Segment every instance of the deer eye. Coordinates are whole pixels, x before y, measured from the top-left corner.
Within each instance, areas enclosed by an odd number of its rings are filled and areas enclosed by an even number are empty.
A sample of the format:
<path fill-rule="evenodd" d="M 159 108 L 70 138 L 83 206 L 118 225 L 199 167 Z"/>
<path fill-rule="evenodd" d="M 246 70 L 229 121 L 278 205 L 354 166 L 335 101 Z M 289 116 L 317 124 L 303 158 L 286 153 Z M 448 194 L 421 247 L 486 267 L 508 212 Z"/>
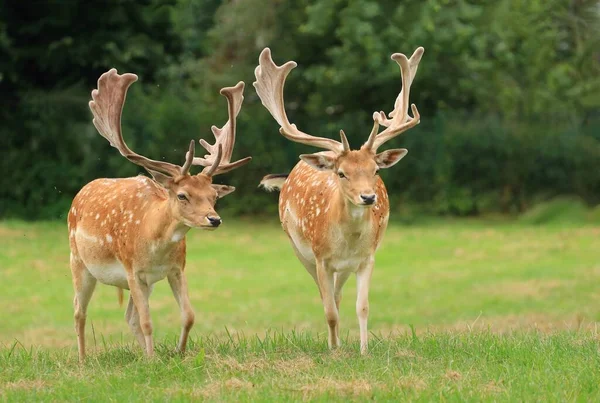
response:
<path fill-rule="evenodd" d="M 379 175 L 379 170 L 378 168 L 375 172 L 375 176 Z"/>
<path fill-rule="evenodd" d="M 185 194 L 180 193 L 180 194 L 177 195 L 177 198 L 182 201 L 187 201 L 188 199 Z"/>
<path fill-rule="evenodd" d="M 340 171 L 341 172 L 338 172 L 339 179 L 340 178 L 346 178 L 345 174 L 344 173 Z"/>

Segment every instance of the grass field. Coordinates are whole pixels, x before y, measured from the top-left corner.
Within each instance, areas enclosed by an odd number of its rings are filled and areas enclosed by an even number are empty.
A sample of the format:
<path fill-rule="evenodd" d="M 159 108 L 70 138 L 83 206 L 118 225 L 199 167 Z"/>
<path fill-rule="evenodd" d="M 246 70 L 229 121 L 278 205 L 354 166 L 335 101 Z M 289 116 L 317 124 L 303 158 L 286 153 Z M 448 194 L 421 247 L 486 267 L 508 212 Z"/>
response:
<path fill-rule="evenodd" d="M 173 354 L 179 329 L 179 312 L 165 281 L 158 284 L 150 300 L 159 357 L 148 363 L 132 339 L 113 288 L 99 285 L 88 312 L 88 362 L 78 366 L 72 315 L 72 290 L 68 260 L 68 241 L 64 223 L 0 222 L 0 228 L 0 400 L 88 400 L 101 401 L 214 399 L 219 400 L 346 400 L 350 398 L 386 400 L 600 400 L 600 354 L 597 324 L 600 320 L 600 226 L 563 224 L 537 226 L 505 222 L 437 221 L 409 226 L 391 225 L 379 253 L 371 288 L 370 355 L 358 356 L 358 326 L 354 311 L 354 280 L 347 283 L 341 308 L 342 349 L 330 353 L 326 347 L 326 325 L 316 286 L 295 257 L 278 223 L 256 224 L 229 219 L 216 233 L 193 231 L 188 237 L 188 280 L 196 317 L 191 348 L 185 356 Z"/>

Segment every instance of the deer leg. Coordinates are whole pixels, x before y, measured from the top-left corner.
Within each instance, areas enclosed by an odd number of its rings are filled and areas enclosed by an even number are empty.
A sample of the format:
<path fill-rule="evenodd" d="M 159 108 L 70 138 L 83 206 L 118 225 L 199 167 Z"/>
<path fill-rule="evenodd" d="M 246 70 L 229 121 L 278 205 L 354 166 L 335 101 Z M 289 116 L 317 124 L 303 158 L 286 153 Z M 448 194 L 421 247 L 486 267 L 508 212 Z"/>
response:
<path fill-rule="evenodd" d="M 150 316 L 148 300 L 151 292 L 151 287 L 144 282 L 136 273 L 133 273 L 133 270 L 128 270 L 128 277 L 127 279 L 130 290 L 130 295 L 132 299 L 139 317 L 139 324 L 144 337 L 145 350 L 148 357 L 152 357 L 154 355 L 154 351 L 152 335 L 152 324 Z"/>
<path fill-rule="evenodd" d="M 316 264 L 314 260 L 307 260 L 300 252 L 297 248 L 292 239 L 293 238 L 290 238 L 292 247 L 293 247 L 294 252 L 297 257 L 311 276 L 315 282 L 316 285 L 319 286 L 316 269 Z"/>
<path fill-rule="evenodd" d="M 324 266 L 323 262 L 317 262 L 317 276 L 326 318 L 329 327 L 328 338 L 328 344 L 329 348 L 339 347 L 338 329 L 338 311 L 335 303 L 334 294 L 334 273 L 326 270 Z"/>
<path fill-rule="evenodd" d="M 313 279 L 319 290 L 320 296 L 323 300 L 323 296 L 322 291 L 317 273 L 317 266 L 313 263 L 308 262 L 306 263 L 303 262 L 306 269 Z"/>
<path fill-rule="evenodd" d="M 367 353 L 368 347 L 368 337 L 367 324 L 369 312 L 369 305 L 368 296 L 374 262 L 372 258 L 371 261 L 368 263 L 356 273 L 357 281 L 357 291 L 356 312 L 358 317 L 360 332 L 360 350 L 363 355 Z"/>
<path fill-rule="evenodd" d="M 79 361 L 83 362 L 85 358 L 85 329 L 87 313 L 87 307 L 95 289 L 97 280 L 91 274 L 84 265 L 82 261 L 77 257 L 71 254 L 71 262 L 70 262 L 75 295 L 73 300 L 75 328 L 78 341 L 78 347 Z"/>
<path fill-rule="evenodd" d="M 132 332 L 136 338 L 142 350 L 146 351 L 145 339 L 143 334 L 141 328 L 139 320 L 139 315 L 133 301 L 133 297 L 130 295 L 128 304 L 125 315 L 125 318 Z"/>
<path fill-rule="evenodd" d="M 339 316 L 341 300 L 342 298 L 342 289 L 347 280 L 352 272 L 339 272 L 335 273 L 334 280 L 334 298 L 337 311 Z M 338 320 L 338 324 L 336 328 L 336 336 L 339 344 L 339 318 Z"/>
<path fill-rule="evenodd" d="M 342 289 L 349 277 L 352 272 L 341 272 L 336 274 L 334 278 L 334 294 L 336 306 L 339 312 L 342 295 Z"/>
<path fill-rule="evenodd" d="M 174 296 L 180 308 L 181 314 L 182 327 L 179 341 L 177 349 L 181 354 L 185 352 L 190 330 L 191 330 L 195 320 L 195 315 L 191 306 L 188 293 L 187 281 L 184 272 L 177 268 L 175 271 L 168 275 L 168 281 Z"/>

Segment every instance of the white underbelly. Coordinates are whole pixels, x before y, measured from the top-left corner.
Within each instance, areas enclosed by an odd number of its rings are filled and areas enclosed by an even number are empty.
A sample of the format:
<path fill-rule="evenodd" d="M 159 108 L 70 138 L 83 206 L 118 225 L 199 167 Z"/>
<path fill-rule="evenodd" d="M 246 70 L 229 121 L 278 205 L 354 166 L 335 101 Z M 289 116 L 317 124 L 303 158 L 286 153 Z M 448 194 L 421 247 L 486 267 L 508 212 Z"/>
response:
<path fill-rule="evenodd" d="M 331 237 L 338 240 L 332 253 L 328 256 L 324 256 L 325 262 L 326 270 L 331 272 L 350 272 L 354 273 L 369 263 L 372 258 L 370 251 L 370 243 L 367 237 L 349 240 L 345 239 L 345 234 L 334 233 Z M 316 259 L 311 243 L 303 234 L 302 229 L 298 223 L 300 222 L 291 209 L 287 205 L 282 220 L 284 227 L 290 238 L 300 259 L 313 264 L 315 263 Z"/>
<path fill-rule="evenodd" d="M 289 235 L 296 249 L 303 259 L 309 262 L 315 262 L 315 256 L 311 245 L 307 239 L 297 232 L 292 229 L 289 230 Z"/>
<path fill-rule="evenodd" d="M 120 262 L 114 262 L 114 263 L 98 265 L 87 265 L 86 267 L 93 277 L 103 284 L 110 285 L 126 289 L 129 289 L 126 272 L 123 266 Z"/>
<path fill-rule="evenodd" d="M 140 273 L 140 277 L 145 278 L 146 284 L 151 285 L 166 278 L 172 266 L 164 265 L 159 265 L 152 267 L 152 269 L 143 273 Z"/>
<path fill-rule="evenodd" d="M 119 262 L 115 262 L 110 264 L 96 265 L 88 265 L 86 266 L 88 270 L 100 283 L 118 287 L 125 289 L 129 289 L 126 272 L 123 265 Z M 147 285 L 151 285 L 164 279 L 168 274 L 170 266 L 166 265 L 156 265 L 150 270 L 137 273 L 139 278 Z"/>
<path fill-rule="evenodd" d="M 341 256 L 328 259 L 329 270 L 336 272 L 350 272 L 354 273 L 366 264 L 370 258 L 369 256 Z"/>
<path fill-rule="evenodd" d="M 359 253 L 355 250 L 344 253 L 338 250 L 335 255 L 328 258 L 326 258 L 326 268 L 328 271 L 339 272 L 355 272 L 365 265 L 372 256 Z M 316 260 L 311 244 L 302 235 L 290 229 L 289 234 L 294 246 L 301 258 L 309 262 L 314 263 Z"/>

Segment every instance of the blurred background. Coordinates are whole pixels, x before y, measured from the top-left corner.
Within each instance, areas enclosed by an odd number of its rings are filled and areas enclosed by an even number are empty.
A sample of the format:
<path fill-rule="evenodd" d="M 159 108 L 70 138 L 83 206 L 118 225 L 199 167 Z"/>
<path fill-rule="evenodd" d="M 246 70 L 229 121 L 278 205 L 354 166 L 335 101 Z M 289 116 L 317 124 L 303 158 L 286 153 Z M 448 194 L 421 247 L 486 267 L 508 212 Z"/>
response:
<path fill-rule="evenodd" d="M 600 1 L 591 0 L 0 0 L 0 276 L 0 401 L 133 400 L 195 400 L 212 397 L 222 400 L 336 400 L 345 399 L 448 401 L 599 401 L 600 245 Z M 226 102 L 218 90 L 245 81 L 245 101 L 239 116 L 235 159 L 253 155 L 252 163 L 214 180 L 238 187 L 216 207 L 226 223 L 217 232 L 190 231 L 187 240 L 187 279 L 196 317 L 190 354 L 180 359 L 172 354 L 180 328 L 179 310 L 166 281 L 157 282 L 150 303 L 159 360 L 147 366 L 124 319 L 113 287 L 98 286 L 88 314 L 87 339 L 92 365 L 77 366 L 66 214 L 74 195 L 93 178 L 134 176 L 144 171 L 123 158 L 95 130 L 87 103 L 100 75 L 111 68 L 140 75 L 128 94 L 123 117 L 123 136 L 132 149 L 145 156 L 182 164 L 190 139 L 212 140 L 211 125 L 223 126 L 227 119 Z M 290 172 L 301 154 L 319 151 L 286 140 L 252 88 L 259 53 L 268 45 L 277 64 L 293 59 L 299 64 L 287 79 L 285 98 L 289 119 L 310 134 L 338 139 L 342 128 L 355 149 L 368 139 L 374 111 L 391 111 L 401 86 L 400 71 L 389 55 L 400 51 L 409 56 L 420 45 L 426 49 L 410 93 L 421 114 L 421 124 L 386 144 L 386 148 L 408 147 L 409 155 L 382 175 L 390 194 L 392 221 L 379 251 L 370 291 L 370 357 L 359 360 L 354 280 L 347 283 L 340 309 L 343 350 L 326 354 L 326 326 L 320 297 L 314 283 L 295 256 L 277 219 L 277 194 L 256 189 L 264 174 Z"/>
<path fill-rule="evenodd" d="M 285 96 L 290 120 L 314 135 L 337 138 L 339 129 L 344 129 L 355 149 L 366 140 L 371 128 L 373 111 L 390 111 L 401 86 L 398 67 L 389 57 L 397 51 L 409 55 L 420 45 L 426 50 L 410 95 L 421 114 L 421 125 L 389 143 L 389 147 L 407 147 L 411 153 L 401 163 L 383 174 L 397 218 L 421 214 L 473 216 L 494 213 L 519 214 L 556 197 L 587 209 L 600 203 L 600 5 L 594 0 L 311 0 L 191 0 L 21 1 L 1 0 L 0 15 L 0 218 L 47 219 L 64 218 L 74 194 L 92 178 L 133 176 L 140 172 L 96 133 L 87 104 L 98 77 L 110 68 L 138 74 L 140 79 L 130 90 L 124 112 L 124 137 L 134 151 L 152 158 L 181 164 L 190 138 L 212 140 L 209 126 L 226 122 L 226 103 L 218 90 L 242 80 L 246 83 L 245 102 L 240 114 L 235 157 L 254 156 L 248 167 L 216 180 L 239 188 L 219 210 L 241 215 L 276 214 L 276 197 L 256 190 L 261 177 L 267 173 L 291 171 L 300 153 L 317 151 L 288 141 L 278 134 L 278 126 L 258 100 L 252 84 L 260 50 L 269 45 L 277 64 L 294 59 L 299 65 L 288 78 Z"/>

